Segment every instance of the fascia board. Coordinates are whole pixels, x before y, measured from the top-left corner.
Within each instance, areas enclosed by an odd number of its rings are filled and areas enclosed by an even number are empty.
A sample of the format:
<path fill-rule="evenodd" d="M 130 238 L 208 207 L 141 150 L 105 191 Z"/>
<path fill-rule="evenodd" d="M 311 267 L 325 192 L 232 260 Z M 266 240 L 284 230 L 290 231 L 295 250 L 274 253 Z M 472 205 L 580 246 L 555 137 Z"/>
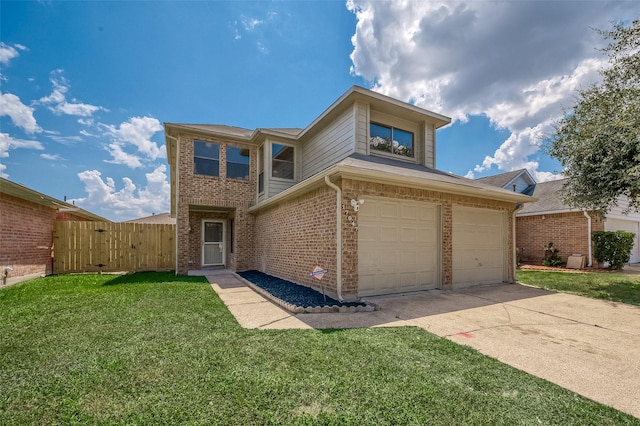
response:
<path fill-rule="evenodd" d="M 543 215 L 559 214 L 566 213 L 571 213 L 580 212 L 584 210 L 578 209 L 562 209 L 560 210 L 550 210 L 534 212 L 518 213 L 516 213 L 516 217 L 538 216 Z"/>
<path fill-rule="evenodd" d="M 434 180 L 411 176 L 405 176 L 387 172 L 375 170 L 369 170 L 346 166 L 338 165 L 336 170 L 344 177 L 350 177 L 362 180 L 363 177 L 369 182 L 392 184 L 400 186 L 411 187 L 421 189 L 429 189 L 458 195 L 471 196 L 486 199 L 520 203 L 525 203 L 538 201 L 537 198 L 504 190 L 499 191 Z"/>

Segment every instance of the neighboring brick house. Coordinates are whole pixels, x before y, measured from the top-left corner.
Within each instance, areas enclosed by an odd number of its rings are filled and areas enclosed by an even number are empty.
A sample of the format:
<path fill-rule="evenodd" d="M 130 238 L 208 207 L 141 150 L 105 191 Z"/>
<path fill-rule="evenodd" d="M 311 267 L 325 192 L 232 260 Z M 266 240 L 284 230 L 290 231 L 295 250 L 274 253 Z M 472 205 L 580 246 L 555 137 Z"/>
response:
<path fill-rule="evenodd" d="M 51 274 L 52 266 L 53 228 L 55 221 L 108 221 L 108 220 L 68 203 L 58 200 L 6 179 L 0 177 L 0 285 L 7 285 Z"/>
<path fill-rule="evenodd" d="M 264 128 L 250 130 L 227 126 L 165 123 L 166 144 L 171 172 L 171 214 L 177 217 L 177 274 L 212 267 L 222 267 L 237 271 L 254 269 L 318 289 L 321 283 L 309 274 L 316 266 L 328 270 L 321 284 L 327 292 L 338 298 L 355 299 L 362 296 L 436 288 L 454 288 L 482 283 L 515 282 L 513 214 L 518 204 L 533 201 L 531 197 L 487 185 L 435 169 L 435 148 L 436 130 L 450 122 L 449 118 L 354 85 L 304 129 L 284 129 Z"/>
<path fill-rule="evenodd" d="M 477 179 L 478 181 L 536 197 L 538 201 L 524 205 L 516 214 L 516 244 L 520 253 L 520 260 L 525 263 L 540 264 L 545 255 L 544 247 L 551 242 L 560 250 L 559 255 L 566 261 L 567 257 L 576 254 L 585 256 L 589 267 L 594 261 L 592 251 L 591 233 L 595 231 L 610 231 L 623 230 L 635 233 L 635 243 L 631 253 L 630 263 L 640 262 L 640 214 L 636 213 L 626 215 L 622 212 L 628 205 L 621 199 L 618 206 L 612 209 L 603 219 L 593 212 L 571 208 L 560 200 L 559 192 L 566 183 L 566 179 L 540 183 L 536 183 L 526 169 L 522 169 L 506 173 Z"/>

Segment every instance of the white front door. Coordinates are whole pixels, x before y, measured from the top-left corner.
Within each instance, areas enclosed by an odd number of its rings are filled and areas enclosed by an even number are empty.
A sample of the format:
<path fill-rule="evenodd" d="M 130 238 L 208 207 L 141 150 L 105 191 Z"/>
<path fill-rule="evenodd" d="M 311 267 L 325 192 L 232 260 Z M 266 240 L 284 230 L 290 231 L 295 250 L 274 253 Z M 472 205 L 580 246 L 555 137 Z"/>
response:
<path fill-rule="evenodd" d="M 202 266 L 217 266 L 225 264 L 225 236 L 224 221 L 214 221 L 204 220 L 202 228 Z"/>

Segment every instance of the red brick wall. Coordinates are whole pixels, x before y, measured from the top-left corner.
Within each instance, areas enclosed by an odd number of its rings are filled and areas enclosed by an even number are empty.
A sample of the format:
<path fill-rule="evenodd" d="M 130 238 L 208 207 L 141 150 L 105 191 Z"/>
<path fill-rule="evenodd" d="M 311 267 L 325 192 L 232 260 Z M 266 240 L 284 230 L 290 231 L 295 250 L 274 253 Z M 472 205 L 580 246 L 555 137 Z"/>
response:
<path fill-rule="evenodd" d="M 544 247 L 553 242 L 555 247 L 561 251 L 557 254 L 566 261 L 567 257 L 575 253 L 587 256 L 591 237 L 588 235 L 588 220 L 581 211 L 577 212 L 516 217 L 516 245 L 519 249 L 521 263 L 540 264 L 545 256 Z M 599 218 L 592 214 L 592 231 L 604 231 L 604 223 Z"/>
<path fill-rule="evenodd" d="M 227 251 L 226 268 L 233 270 L 245 270 L 253 268 L 254 244 L 254 218 L 246 212 L 255 201 L 256 195 L 256 176 L 255 169 L 257 148 L 252 145 L 237 144 L 233 141 L 222 139 L 213 139 L 188 135 L 180 135 L 179 146 L 177 191 L 178 197 L 177 220 L 177 274 L 186 274 L 189 270 L 201 268 L 201 224 L 203 219 L 225 219 L 227 226 L 227 236 L 229 236 L 229 220 L 234 219 L 234 253 L 230 253 L 230 241 L 227 241 Z M 194 139 L 220 144 L 219 177 L 194 174 Z M 226 179 L 226 148 L 228 144 L 250 149 L 250 180 Z"/>
<path fill-rule="evenodd" d="M 52 270 L 51 248 L 53 243 L 53 225 L 56 215 L 56 210 L 20 199 L 6 194 L 0 194 L 0 275 L 4 273 L 4 268 L 9 267 L 13 269 L 8 275 L 8 279 L 34 274 L 45 275 L 51 274 Z"/>

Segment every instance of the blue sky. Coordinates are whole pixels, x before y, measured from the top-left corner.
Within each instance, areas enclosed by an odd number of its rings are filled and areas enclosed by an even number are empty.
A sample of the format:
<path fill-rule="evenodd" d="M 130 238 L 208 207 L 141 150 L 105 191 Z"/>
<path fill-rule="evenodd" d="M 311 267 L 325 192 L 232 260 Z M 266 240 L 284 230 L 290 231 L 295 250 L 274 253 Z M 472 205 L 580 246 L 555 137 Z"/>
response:
<path fill-rule="evenodd" d="M 0 175 L 51 196 L 71 200 L 90 211 L 116 221 L 168 211 L 168 171 L 162 122 L 225 124 L 253 129 L 259 127 L 304 127 L 354 83 L 454 118 L 453 124 L 437 133 L 437 167 L 443 170 L 474 178 L 526 167 L 540 180 L 551 179 L 560 166 L 539 151 L 540 139 L 573 103 L 575 91 L 599 80 L 598 72 L 607 61 L 595 48 L 604 42 L 591 28 L 610 28 L 612 22 L 625 22 L 640 15 L 640 2 L 463 2 L 350 0 L 307 2 L 46 2 L 0 2 Z"/>

